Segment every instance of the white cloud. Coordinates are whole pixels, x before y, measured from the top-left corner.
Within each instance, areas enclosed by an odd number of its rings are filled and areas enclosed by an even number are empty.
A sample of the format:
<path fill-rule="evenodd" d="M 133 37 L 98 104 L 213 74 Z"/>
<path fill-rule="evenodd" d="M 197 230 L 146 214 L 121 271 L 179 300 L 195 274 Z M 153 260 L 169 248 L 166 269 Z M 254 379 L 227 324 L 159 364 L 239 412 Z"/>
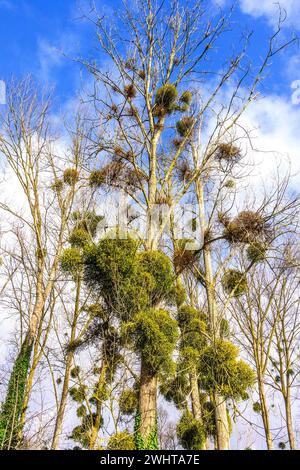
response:
<path fill-rule="evenodd" d="M 240 0 L 240 7 L 243 13 L 249 14 L 257 18 L 265 16 L 271 25 L 277 24 L 279 15 L 279 6 L 285 11 L 287 15 L 287 19 L 286 24 L 292 26 L 296 28 L 300 28 L 300 4 L 299 0 L 280 0 L 277 2 L 273 0 Z"/>
<path fill-rule="evenodd" d="M 292 93 L 296 91 L 291 89 L 291 97 L 269 94 L 251 103 L 239 120 L 237 125 L 232 128 L 227 137 L 222 135 L 221 139 L 232 138 L 237 139 L 245 156 L 244 163 L 248 165 L 237 168 L 239 179 L 244 174 L 244 178 L 239 180 L 239 194 L 235 201 L 237 210 L 241 209 L 245 204 L 259 204 L 267 191 L 278 183 L 278 178 L 282 179 L 291 173 L 290 190 L 299 193 L 300 179 L 300 144 L 299 137 L 300 105 L 293 104 Z M 220 111 L 222 105 L 226 107 L 232 95 L 233 89 L 229 86 L 223 91 L 214 104 L 214 109 Z M 207 123 L 203 142 L 205 141 L 217 124 L 214 115 Z M 239 96 L 245 96 L 242 89 Z M 227 125 L 231 124 L 229 119 Z M 219 139 L 218 135 L 214 136 Z"/>
<path fill-rule="evenodd" d="M 58 49 L 50 44 L 47 40 L 41 39 L 38 45 L 39 54 L 40 70 L 40 78 L 44 79 L 48 79 L 51 72 L 53 68 L 59 66 L 62 61 L 62 55 Z"/>
<path fill-rule="evenodd" d="M 67 32 L 62 34 L 60 37 L 51 42 L 41 37 L 38 42 L 38 50 L 39 68 L 38 73 L 39 79 L 46 82 L 53 81 L 53 75 L 56 68 L 63 66 L 67 64 L 67 56 L 72 56 L 75 52 L 79 42 L 78 38 L 74 33 Z"/>
<path fill-rule="evenodd" d="M 300 0 L 259 0 L 239 0 L 238 2 L 240 9 L 243 13 L 248 14 L 256 18 L 264 17 L 273 26 L 277 25 L 279 17 L 280 7 L 283 13 L 287 15 L 285 25 L 298 29 L 300 29 Z M 230 0 L 212 0 L 213 4 L 222 7 L 230 6 L 233 2 Z"/>
<path fill-rule="evenodd" d="M 275 157 L 280 160 L 291 166 L 291 170 L 293 174 L 300 173 L 300 144 L 298 136 L 298 132 L 300 119 L 300 106 L 294 105 L 284 97 L 273 95 L 269 95 L 249 108 L 244 118 L 248 128 L 257 128 L 254 132 L 253 144 L 257 151 L 257 155 L 256 159 L 259 164 L 259 170 L 262 175 L 268 176 L 272 168 L 276 165 Z"/>
<path fill-rule="evenodd" d="M 228 4 L 228 0 L 212 0 L 214 4 L 215 4 L 220 7 L 223 7 L 227 5 Z"/>

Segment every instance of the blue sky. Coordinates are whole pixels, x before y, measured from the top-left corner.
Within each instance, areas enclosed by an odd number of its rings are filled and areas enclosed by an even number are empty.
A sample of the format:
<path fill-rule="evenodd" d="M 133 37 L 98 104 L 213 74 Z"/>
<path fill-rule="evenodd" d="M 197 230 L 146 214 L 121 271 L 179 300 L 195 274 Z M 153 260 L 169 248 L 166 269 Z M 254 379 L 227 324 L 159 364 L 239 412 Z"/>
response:
<path fill-rule="evenodd" d="M 35 0 L 0 0 L 0 42 L 1 46 L 0 61 L 0 73 L 1 79 L 8 80 L 13 75 L 18 77 L 30 73 L 41 83 L 55 84 L 58 93 L 63 101 L 71 96 L 78 85 L 78 76 L 79 68 L 70 60 L 62 55 L 65 54 L 71 57 L 84 53 L 86 41 L 88 34 L 86 25 L 77 19 L 80 14 L 76 7 L 76 0 L 53 0 L 49 1 Z"/>
<path fill-rule="evenodd" d="M 96 59 L 101 67 L 108 64 L 98 50 L 96 36 L 91 24 L 79 19 L 82 15 L 79 6 L 86 10 L 89 0 L 0 0 L 0 80 L 9 80 L 11 76 L 21 76 L 30 73 L 43 85 L 55 86 L 54 114 L 60 115 L 61 111 L 73 114 L 76 97 L 83 85 L 88 84 L 90 78 L 72 58 L 79 56 Z M 274 58 L 266 79 L 260 89 L 262 100 L 256 101 L 249 109 L 243 119 L 248 128 L 255 129 L 255 148 L 261 151 L 262 173 L 269 174 L 273 160 L 265 157 L 264 152 L 274 152 L 286 156 L 293 173 L 299 175 L 297 186 L 300 182 L 300 144 L 299 139 L 300 107 L 300 50 L 296 44 Z M 243 30 L 254 31 L 248 53 L 249 58 L 256 66 L 264 55 L 268 46 L 268 39 L 274 31 L 278 17 L 278 6 L 274 0 L 236 0 L 232 31 L 225 35 L 215 54 L 216 60 L 213 66 L 217 69 L 228 56 L 228 50 L 238 49 Z M 288 16 L 281 33 L 282 41 L 287 40 L 294 34 L 300 34 L 300 0 L 280 0 L 281 6 L 286 9 Z M 95 0 L 100 12 L 115 20 L 115 9 L 120 10 L 121 0 Z M 225 9 L 232 5 L 232 0 L 204 0 L 212 13 L 216 12 L 220 5 Z M 292 97 L 296 90 L 298 101 L 293 103 Z M 292 89 L 293 82 L 298 86 L 297 90 Z"/>
<path fill-rule="evenodd" d="M 55 84 L 57 94 L 61 102 L 70 99 L 80 86 L 80 67 L 62 54 L 72 57 L 80 55 L 90 57 L 94 55 L 96 42 L 91 26 L 79 19 L 80 13 L 78 6 L 86 2 L 73 0 L 0 0 L 0 79 L 8 80 L 12 75 L 19 76 L 30 73 L 43 83 Z M 236 33 L 230 33 L 227 38 L 228 42 L 223 46 L 224 50 L 238 44 L 242 28 L 255 31 L 249 51 L 251 59 L 255 62 L 265 51 L 267 37 L 272 33 L 277 11 L 272 0 L 238 0 L 234 19 L 237 29 Z M 298 57 L 299 53 L 296 46 L 275 59 L 268 81 L 264 85 L 263 93 L 272 93 L 289 96 L 291 92 L 291 82 L 300 78 L 297 74 Z M 294 30 L 300 29 L 300 2 L 292 0 L 282 0 L 282 5 L 288 9 L 289 17 L 283 34 L 287 37 Z M 97 3 L 102 11 L 112 14 L 114 8 L 119 8 L 120 2 L 116 0 L 106 3 L 101 0 Z M 211 7 L 216 8 L 214 3 L 223 4 L 225 9 L 231 2 L 227 0 L 211 0 Z M 260 3 L 260 9 L 256 6 Z"/>

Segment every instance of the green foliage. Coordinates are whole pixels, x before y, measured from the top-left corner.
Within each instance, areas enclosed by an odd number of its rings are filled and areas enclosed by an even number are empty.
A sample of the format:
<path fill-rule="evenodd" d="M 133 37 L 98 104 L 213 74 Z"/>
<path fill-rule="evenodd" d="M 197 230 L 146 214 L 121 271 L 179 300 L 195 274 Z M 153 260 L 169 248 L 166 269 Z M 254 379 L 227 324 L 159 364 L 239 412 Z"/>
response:
<path fill-rule="evenodd" d="M 140 290 L 136 284 L 137 278 L 137 266 L 136 259 L 139 242 L 131 239 L 122 240 L 118 239 L 113 240 L 109 239 L 105 239 L 100 241 L 98 245 L 94 245 L 86 248 L 84 256 L 84 265 L 85 263 L 84 277 L 87 284 L 102 295 L 109 308 L 113 308 L 120 313 L 121 316 L 126 318 L 141 307 L 143 307 L 145 302 L 143 296 L 138 295 Z"/>
<path fill-rule="evenodd" d="M 75 441 L 75 442 L 79 442 L 84 448 L 88 448 L 89 446 L 89 434 L 87 430 L 81 425 L 77 425 L 79 426 L 74 427 L 70 436 L 68 437 L 71 439 Z"/>
<path fill-rule="evenodd" d="M 72 276 L 76 279 L 77 277 L 82 275 L 84 263 L 83 254 L 84 249 L 88 246 L 92 239 L 96 234 L 98 224 L 104 217 L 99 216 L 94 212 L 89 211 L 83 214 L 77 211 L 72 214 L 72 218 L 74 222 L 74 228 L 69 238 L 69 242 L 72 246 L 64 250 L 60 260 L 60 264 L 62 271 Z"/>
<path fill-rule="evenodd" d="M 196 309 L 188 305 L 183 305 L 178 309 L 177 316 L 178 324 L 181 332 L 180 341 L 180 357 L 183 364 L 183 368 L 187 369 L 195 366 L 198 362 L 201 352 L 205 346 L 206 340 L 204 334 L 206 331 L 206 324 L 201 313 Z"/>
<path fill-rule="evenodd" d="M 190 305 L 184 304 L 178 308 L 177 315 L 177 320 L 180 331 L 179 356 L 177 364 L 177 368 L 179 372 L 175 378 L 167 379 L 162 387 L 162 392 L 167 400 L 172 400 L 179 409 L 185 407 L 187 398 L 190 393 L 190 380 L 188 375 L 191 371 L 194 373 L 198 366 L 201 354 L 206 345 L 207 340 L 205 335 L 207 327 L 204 314 Z"/>
<path fill-rule="evenodd" d="M 210 436 L 214 437 L 216 434 L 216 426 L 215 411 L 215 407 L 213 403 L 209 401 L 204 401 L 202 404 L 202 414 L 203 424 L 206 436 Z"/>
<path fill-rule="evenodd" d="M 262 409 L 260 402 L 255 402 L 253 405 L 253 411 L 256 413 L 261 413 Z"/>
<path fill-rule="evenodd" d="M 89 182 L 92 187 L 101 187 L 106 182 L 106 178 L 104 173 L 101 169 L 99 170 L 92 170 L 89 176 Z"/>
<path fill-rule="evenodd" d="M 232 243 L 256 243 L 259 241 L 265 243 L 269 239 L 272 234 L 270 227 L 266 219 L 260 212 L 250 211 L 242 211 L 234 218 L 232 220 L 224 219 L 223 222 L 225 226 L 224 237 L 227 240 Z"/>
<path fill-rule="evenodd" d="M 220 338 L 222 339 L 226 339 L 230 337 L 230 328 L 228 320 L 224 318 L 222 318 L 220 322 Z"/>
<path fill-rule="evenodd" d="M 88 211 L 84 213 L 79 213 L 81 212 L 77 211 L 72 214 L 72 217 L 75 223 L 76 228 L 79 229 L 86 231 L 90 236 L 90 237 L 94 237 L 96 235 L 98 224 L 103 220 L 103 216 L 99 215 L 98 215 L 93 211 Z"/>
<path fill-rule="evenodd" d="M 66 351 L 69 352 L 74 352 L 82 346 L 82 340 L 80 339 L 76 339 L 71 341 L 66 345 Z"/>
<path fill-rule="evenodd" d="M 56 178 L 54 182 L 52 183 L 51 188 L 54 191 L 58 193 L 62 191 L 64 184 L 65 183 L 61 180 L 57 178 Z"/>
<path fill-rule="evenodd" d="M 262 261 L 265 261 L 267 249 L 265 245 L 259 242 L 253 242 L 247 249 L 247 257 L 250 262 L 254 262 L 254 263 Z"/>
<path fill-rule="evenodd" d="M 79 178 L 79 173 L 77 169 L 73 168 L 69 168 L 64 171 L 63 176 L 64 183 L 68 184 L 69 185 L 74 185 L 78 182 Z"/>
<path fill-rule="evenodd" d="M 75 441 L 81 443 L 82 447 L 88 449 L 90 445 L 91 436 L 92 434 L 92 430 L 96 423 L 97 417 L 97 413 L 92 413 L 88 414 L 83 414 L 81 420 L 81 424 L 73 428 L 72 432 L 69 438 Z M 100 428 L 103 424 L 103 420 L 101 417 L 100 424 Z"/>
<path fill-rule="evenodd" d="M 137 411 L 138 405 L 138 398 L 137 389 L 127 388 L 122 391 L 119 398 L 119 408 L 121 412 L 125 415 L 132 415 Z"/>
<path fill-rule="evenodd" d="M 242 157 L 240 148 L 230 143 L 220 143 L 216 151 L 216 158 L 219 160 L 223 160 L 227 162 L 235 162 L 241 159 L 241 157 Z"/>
<path fill-rule="evenodd" d="M 166 376 L 161 377 L 164 379 L 161 381 L 160 392 L 168 402 L 173 402 L 178 409 L 182 409 L 186 406 L 186 402 L 190 389 L 190 385 L 187 374 L 184 373 L 178 370 L 175 376 L 171 376 L 167 372 Z"/>
<path fill-rule="evenodd" d="M 134 433 L 135 446 L 136 450 L 158 450 L 158 441 L 157 426 L 152 430 L 147 438 L 146 438 L 142 436 L 140 431 L 141 423 L 141 417 L 139 413 L 137 413 L 135 418 Z"/>
<path fill-rule="evenodd" d="M 177 426 L 177 434 L 180 443 L 183 448 L 189 450 L 201 450 L 206 438 L 202 423 L 193 418 L 192 412 L 185 411 L 182 415 L 180 420 Z"/>
<path fill-rule="evenodd" d="M 70 374 L 72 378 L 76 378 L 78 377 L 80 372 L 80 368 L 79 366 L 75 366 L 71 371 Z"/>
<path fill-rule="evenodd" d="M 22 426 L 20 422 L 21 415 L 23 411 L 24 397 L 26 383 L 30 361 L 32 346 L 32 342 L 26 337 L 22 345 L 20 352 L 17 357 L 12 370 L 8 386 L 6 398 L 2 405 L 0 416 L 0 449 L 12 449 L 16 447 L 21 436 L 22 430 Z"/>
<path fill-rule="evenodd" d="M 89 233 L 85 230 L 81 228 L 75 228 L 72 232 L 69 239 L 69 243 L 73 246 L 72 247 L 82 248 L 90 242 L 90 238 Z"/>
<path fill-rule="evenodd" d="M 153 306 L 165 300 L 174 301 L 174 277 L 170 260 L 165 254 L 159 251 L 152 251 L 150 252 L 146 251 L 138 254 L 138 260 L 137 258 L 139 275 L 149 279 L 148 286 L 146 284 L 147 293 L 150 300 L 149 305 Z"/>
<path fill-rule="evenodd" d="M 74 401 L 79 402 L 79 403 L 84 401 L 86 397 L 86 388 L 88 388 L 84 385 L 81 385 L 77 387 L 72 387 L 69 391 L 69 393 L 71 397 Z"/>
<path fill-rule="evenodd" d="M 247 280 L 245 274 L 239 271 L 234 269 L 229 269 L 224 275 L 222 279 L 223 288 L 227 293 L 236 297 L 240 296 L 244 294 L 247 288 Z"/>
<path fill-rule="evenodd" d="M 175 285 L 173 296 L 174 296 L 175 304 L 176 304 L 178 308 L 185 302 L 186 298 L 186 293 L 185 289 L 183 285 L 180 281 L 177 281 L 176 286 Z"/>
<path fill-rule="evenodd" d="M 85 311 L 87 311 L 90 317 L 99 319 L 102 321 L 106 321 L 107 319 L 107 312 L 100 303 L 93 303 L 95 304 L 91 304 L 85 307 Z"/>
<path fill-rule="evenodd" d="M 126 431 L 124 431 L 116 434 L 110 437 L 107 448 L 109 450 L 135 450 L 135 441 L 134 436 L 130 434 Z"/>
<path fill-rule="evenodd" d="M 164 300 L 169 302 L 174 301 L 174 278 L 171 263 L 167 256 L 160 252 L 138 252 L 140 242 L 130 239 L 123 240 L 119 239 L 111 240 L 105 239 L 100 241 L 98 245 L 85 248 L 85 273 L 84 277 L 87 284 L 102 295 L 108 307 L 114 309 L 122 319 L 128 320 L 137 312 L 151 307 Z"/>
<path fill-rule="evenodd" d="M 180 353 L 180 362 L 186 371 L 187 372 L 191 369 L 195 367 L 198 363 L 201 352 L 201 350 L 196 349 L 193 347 L 187 345 L 183 346 L 181 344 Z"/>
<path fill-rule="evenodd" d="M 96 406 L 97 402 L 102 402 L 108 399 L 109 397 L 106 381 L 105 381 L 103 377 L 103 381 L 99 381 L 101 382 L 97 384 L 93 391 L 93 393 L 89 401 L 94 404 L 95 404 Z"/>
<path fill-rule="evenodd" d="M 157 90 L 155 98 L 155 104 L 153 110 L 154 116 L 162 118 L 170 114 L 175 111 L 184 112 L 188 110 L 192 101 L 192 93 L 189 91 L 184 91 L 178 100 L 178 92 L 175 85 L 170 84 L 166 84 Z"/>
<path fill-rule="evenodd" d="M 187 137 L 192 131 L 195 124 L 195 118 L 194 118 L 191 116 L 188 116 L 184 117 L 176 123 L 176 127 L 178 134 L 182 137 Z"/>
<path fill-rule="evenodd" d="M 73 429 L 72 433 L 69 438 L 80 443 L 83 448 L 90 448 L 91 439 L 95 432 L 98 432 L 103 424 L 102 407 L 103 402 L 108 399 L 108 393 L 106 375 L 107 368 L 103 363 L 101 368 L 99 368 L 97 381 L 92 385 L 87 386 L 86 384 L 82 383 L 77 387 L 72 387 L 69 392 L 73 400 L 80 404 L 76 412 L 77 416 L 81 419 L 81 423 Z"/>
<path fill-rule="evenodd" d="M 82 418 L 83 417 L 87 414 L 87 410 L 85 406 L 86 405 L 82 405 L 78 407 L 76 411 L 77 416 Z"/>
<path fill-rule="evenodd" d="M 191 270 L 197 261 L 198 251 L 194 249 L 187 249 L 192 247 L 191 245 L 193 241 L 190 239 L 184 238 L 186 239 L 181 239 L 176 241 L 176 246 L 174 252 L 173 258 L 173 262 L 176 274 L 180 274 L 189 268 Z"/>
<path fill-rule="evenodd" d="M 182 332 L 182 336 L 181 347 L 185 348 L 185 345 L 196 350 L 200 353 L 205 345 L 205 341 L 206 339 L 203 334 L 206 329 L 205 323 L 198 318 L 194 318 L 189 324 L 186 328 L 184 328 Z"/>
<path fill-rule="evenodd" d="M 127 98 L 132 99 L 136 97 L 137 91 L 133 84 L 134 83 L 130 83 L 124 86 L 124 94 Z"/>
<path fill-rule="evenodd" d="M 139 413 L 140 412 L 137 412 L 135 418 L 134 426 L 134 430 L 135 446 L 137 450 L 143 450 L 144 448 L 144 443 L 143 439 L 141 435 L 140 429 L 141 423 L 141 417 Z"/>
<path fill-rule="evenodd" d="M 229 189 L 231 189 L 235 187 L 235 181 L 232 179 L 230 179 L 225 182 L 225 187 Z"/>
<path fill-rule="evenodd" d="M 170 84 L 166 84 L 158 89 L 156 93 L 155 100 L 154 114 L 158 116 L 163 116 L 172 113 L 176 108 L 176 103 L 178 95 L 177 89 L 174 85 Z"/>
<path fill-rule="evenodd" d="M 126 324 L 124 328 L 125 334 L 129 336 L 133 342 L 133 346 L 136 352 L 140 353 L 143 363 L 151 373 L 155 374 L 169 366 L 171 361 L 172 354 L 175 347 L 178 336 L 177 325 L 176 321 L 172 319 L 167 311 L 159 309 L 151 309 L 139 312 L 133 317 L 132 321 Z"/>
<path fill-rule="evenodd" d="M 199 317 L 197 310 L 195 308 L 185 304 L 181 306 L 178 310 L 177 315 L 177 319 L 179 326 L 180 329 L 183 329 L 189 326 L 189 324 Z"/>
<path fill-rule="evenodd" d="M 215 404 L 211 401 L 207 401 L 207 396 L 208 395 L 204 394 L 200 397 L 201 401 L 202 411 L 202 416 L 203 428 L 206 436 L 209 436 L 215 438 L 217 431 L 215 411 Z M 228 426 L 228 432 L 230 436 L 232 432 L 232 422 L 230 414 L 228 409 L 226 409 L 227 420 Z"/>
<path fill-rule="evenodd" d="M 66 273 L 73 275 L 75 275 L 79 273 L 82 269 L 83 263 L 82 255 L 79 249 L 74 247 L 70 248 L 65 249 L 61 257 L 60 262 L 61 269 Z"/>
<path fill-rule="evenodd" d="M 239 399 L 245 399 L 248 397 L 246 391 L 248 388 L 253 386 L 255 381 L 255 375 L 250 366 L 243 361 L 238 359 L 239 349 L 234 345 L 228 341 L 218 340 L 215 345 L 209 346 L 205 349 L 200 359 L 199 369 L 200 377 L 200 383 L 203 389 L 210 393 L 216 392 L 226 398 Z"/>
<path fill-rule="evenodd" d="M 140 243 L 134 239 L 103 239 L 96 245 L 85 248 L 84 253 L 84 277 L 86 284 L 102 297 L 107 311 L 113 311 L 121 321 L 122 342 L 133 349 L 141 358 L 143 365 L 149 375 L 156 375 L 172 366 L 172 356 L 178 336 L 177 325 L 176 321 L 172 319 L 167 311 L 154 308 L 162 302 L 175 303 L 175 278 L 169 258 L 163 253 L 159 251 L 144 252 L 139 251 Z M 131 394 L 129 399 L 128 391 L 125 399 L 121 395 L 120 404 L 120 410 L 126 413 L 133 413 L 138 407 L 137 399 Z M 140 443 L 138 448 L 157 449 L 157 431 L 155 428 L 148 437 L 140 436 Z M 139 439 L 139 431 L 135 435 L 137 442 Z"/>
<path fill-rule="evenodd" d="M 190 105 L 192 101 L 192 93 L 189 91 L 185 91 L 185 93 L 184 91 L 180 97 L 179 101 L 187 105 Z"/>
<path fill-rule="evenodd" d="M 182 305 L 181 305 L 177 312 L 177 319 L 180 329 L 183 330 L 189 327 L 195 320 L 199 320 L 201 322 L 200 326 L 202 327 L 200 329 L 203 333 L 206 329 L 206 322 L 207 318 L 206 317 L 202 312 L 195 308 L 186 304 Z"/>

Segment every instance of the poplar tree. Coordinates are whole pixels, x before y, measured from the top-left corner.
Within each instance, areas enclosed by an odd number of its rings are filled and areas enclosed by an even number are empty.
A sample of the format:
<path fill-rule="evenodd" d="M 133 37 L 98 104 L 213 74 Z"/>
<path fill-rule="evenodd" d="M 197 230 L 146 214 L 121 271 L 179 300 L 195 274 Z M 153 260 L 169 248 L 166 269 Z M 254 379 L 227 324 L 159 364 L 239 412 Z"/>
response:
<path fill-rule="evenodd" d="M 231 22 L 230 13 L 210 12 L 209 6 L 201 1 L 189 6 L 184 5 L 178 0 L 171 1 L 166 4 L 149 0 L 140 0 L 132 7 L 126 3 L 115 24 L 93 11 L 86 17 L 96 29 L 98 45 L 110 64 L 108 69 L 101 67 L 96 60 L 77 59 L 90 71 L 95 81 L 93 98 L 97 115 L 94 125 L 95 163 L 90 176 L 91 186 L 101 188 L 109 186 L 126 191 L 144 213 L 147 222 L 146 235 L 146 250 L 155 252 L 161 241 L 167 222 L 155 225 L 155 205 L 165 205 L 169 211 L 194 187 L 196 191 L 200 208 L 199 218 L 205 231 L 205 209 L 201 203 L 203 190 L 199 178 L 206 173 L 229 140 L 231 132 L 247 107 L 254 99 L 263 73 L 271 58 L 287 44 L 278 44 L 278 37 L 281 27 L 281 20 L 266 49 L 265 57 L 253 67 L 248 63 L 246 53 L 250 35 L 246 34 L 236 53 L 228 58 L 218 57 L 218 72 L 216 76 L 214 68 L 208 69 L 209 59 L 223 40 Z M 139 403 L 141 415 L 140 430 L 146 441 L 155 425 L 155 414 L 157 395 L 157 380 L 148 373 L 142 357 Z M 204 249 L 207 302 L 210 312 L 211 333 L 217 341 L 218 334 L 216 326 L 217 316 L 209 248 L 206 244 Z M 185 152 L 193 153 L 191 143 L 195 130 L 206 126 L 212 118 L 212 133 L 206 138 L 200 131 L 200 140 L 205 141 L 205 151 L 193 156 L 194 164 L 191 171 L 183 172 Z M 229 437 L 225 399 L 216 395 L 218 449 L 229 448 Z M 234 83 L 225 105 L 218 108 L 218 99 L 229 83 Z M 177 169 L 185 176 L 173 189 L 174 199 L 170 193 L 170 186 L 174 181 L 173 177 Z M 99 120 L 104 131 L 99 139 L 97 132 Z M 207 79 L 212 73 L 216 77 L 208 86 Z"/>

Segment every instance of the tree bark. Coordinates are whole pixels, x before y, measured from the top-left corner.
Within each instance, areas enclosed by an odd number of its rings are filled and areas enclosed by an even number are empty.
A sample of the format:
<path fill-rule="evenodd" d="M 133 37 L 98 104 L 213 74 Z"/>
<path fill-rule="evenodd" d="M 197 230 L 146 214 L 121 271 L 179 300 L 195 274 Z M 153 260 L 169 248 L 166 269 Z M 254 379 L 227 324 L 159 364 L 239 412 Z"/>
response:
<path fill-rule="evenodd" d="M 74 354 L 72 351 L 67 353 L 66 360 L 66 364 L 63 385 L 61 397 L 57 413 L 54 432 L 53 436 L 52 441 L 51 449 L 54 450 L 58 448 L 60 436 L 61 434 L 63 421 L 67 402 L 69 386 L 70 376 Z M 70 339 L 71 343 L 75 340 L 76 335 L 76 331 L 77 321 L 80 310 L 80 303 L 81 283 L 82 281 L 80 276 L 77 280 L 76 293 L 73 320 L 72 322 Z"/>
<path fill-rule="evenodd" d="M 157 406 L 158 380 L 156 375 L 151 373 L 144 364 L 143 358 L 141 358 L 140 388 L 139 393 L 139 408 L 140 422 L 138 431 L 143 439 L 143 446 L 148 448 L 150 444 L 149 439 L 153 433 L 157 431 Z M 152 122 L 153 134 L 149 158 L 149 181 L 148 192 L 147 215 L 147 244 L 146 249 L 150 251 L 157 249 L 158 244 L 157 233 L 155 233 L 154 218 L 153 210 L 155 205 L 157 186 L 157 158 L 156 154 L 158 141 L 161 134 L 161 130 L 156 130 Z M 163 126 L 163 119 L 161 119 L 158 125 Z"/>
<path fill-rule="evenodd" d="M 217 450 L 229 450 L 229 446 L 230 432 L 227 411 L 226 403 L 225 399 L 218 394 L 215 394 L 214 400 L 215 404 L 216 431 L 217 437 L 216 441 L 217 445 Z"/>
<path fill-rule="evenodd" d="M 27 334 L 22 344 L 21 349 L 15 361 L 10 377 L 5 400 L 2 405 L 0 416 L 0 448 L 3 450 L 16 449 L 20 443 L 21 439 L 21 429 L 20 420 L 23 409 L 25 389 L 31 354 L 33 343 L 29 335 Z"/>
<path fill-rule="evenodd" d="M 202 408 L 200 400 L 198 384 L 197 375 L 196 371 L 194 370 L 190 375 L 191 398 L 193 417 L 203 425 Z M 206 450 L 206 446 L 205 442 L 204 442 L 199 450 Z"/>
<path fill-rule="evenodd" d="M 140 386 L 139 403 L 140 425 L 139 431 L 142 437 L 145 447 L 149 447 L 149 439 L 152 433 L 155 433 L 157 428 L 157 387 L 158 385 L 157 376 L 150 373 L 145 366 L 142 359 L 141 368 L 141 379 Z"/>
<path fill-rule="evenodd" d="M 62 392 L 60 401 L 57 413 L 54 432 L 52 440 L 51 449 L 56 450 L 59 445 L 59 440 L 61 435 L 63 420 L 65 412 L 67 402 L 69 386 L 71 368 L 72 368 L 73 353 L 68 353 L 66 360 L 66 365 L 63 384 Z"/>
<path fill-rule="evenodd" d="M 291 404 L 290 389 L 288 385 L 287 389 L 287 393 L 285 399 L 286 423 L 291 451 L 296 449 L 295 439 L 294 435 L 292 417 L 291 408 Z"/>
<path fill-rule="evenodd" d="M 273 450 L 273 440 L 270 428 L 269 417 L 265 394 L 263 379 L 262 377 L 258 377 L 258 389 L 260 400 L 261 407 L 261 411 L 263 423 L 265 433 L 266 441 L 267 446 L 268 450 Z"/>

